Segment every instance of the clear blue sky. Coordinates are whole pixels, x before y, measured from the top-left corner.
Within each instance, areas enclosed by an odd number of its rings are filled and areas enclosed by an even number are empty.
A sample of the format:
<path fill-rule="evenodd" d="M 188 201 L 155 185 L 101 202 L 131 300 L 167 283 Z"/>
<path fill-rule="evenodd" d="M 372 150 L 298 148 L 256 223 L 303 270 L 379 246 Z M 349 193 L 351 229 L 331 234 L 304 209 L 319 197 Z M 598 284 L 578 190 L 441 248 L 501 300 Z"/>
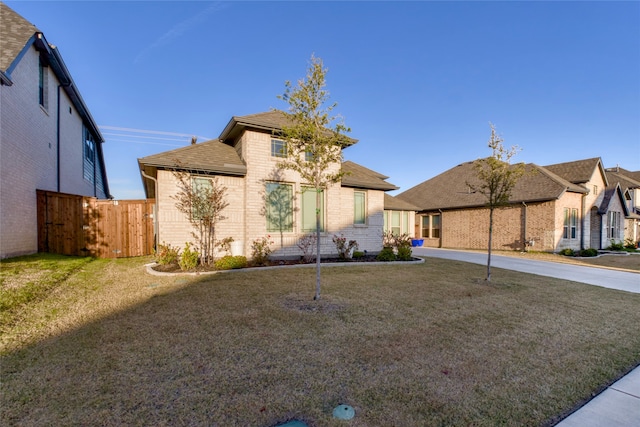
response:
<path fill-rule="evenodd" d="M 489 121 L 495 125 L 506 146 L 517 145 L 523 149 L 514 160 L 544 165 L 601 156 L 605 167 L 619 166 L 640 171 L 640 2 L 477 2 L 241 2 L 50 2 L 6 1 L 8 5 L 42 30 L 49 42 L 57 45 L 96 122 L 103 127 L 105 156 L 112 195 L 120 199 L 144 197 L 136 159 L 188 144 L 188 135 L 216 138 L 231 117 L 288 107 L 276 97 L 283 93 L 285 80 L 295 81 L 304 76 L 312 53 L 323 59 L 328 70 L 327 87 L 358 144 L 344 151 L 344 157 L 384 174 L 403 191 L 454 166 L 491 154 L 486 144 L 490 134 Z M 139 133 L 131 130 L 151 130 L 159 133 Z"/>

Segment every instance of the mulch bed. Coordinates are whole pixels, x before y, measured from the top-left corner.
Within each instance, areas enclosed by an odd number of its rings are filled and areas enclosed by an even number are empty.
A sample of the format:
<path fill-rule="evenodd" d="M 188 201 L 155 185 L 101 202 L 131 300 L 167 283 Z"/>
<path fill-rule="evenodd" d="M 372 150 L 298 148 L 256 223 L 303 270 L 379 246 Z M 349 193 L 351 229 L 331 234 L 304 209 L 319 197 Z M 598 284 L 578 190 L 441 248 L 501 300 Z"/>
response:
<path fill-rule="evenodd" d="M 336 257 L 332 258 L 321 258 L 321 264 L 338 263 L 355 263 L 378 262 L 375 255 L 365 255 L 365 256 L 348 260 L 342 259 Z M 246 268 L 258 268 L 268 266 L 279 266 L 292 265 L 311 264 L 315 264 L 315 260 L 310 263 L 306 263 L 301 260 L 271 260 L 265 265 L 253 265 L 249 264 Z M 163 272 L 181 272 L 179 265 L 175 264 L 170 264 L 166 265 L 156 265 L 152 267 L 154 271 Z M 209 267 L 198 266 L 195 270 L 190 270 L 190 272 L 206 272 L 217 271 L 213 265 Z"/>

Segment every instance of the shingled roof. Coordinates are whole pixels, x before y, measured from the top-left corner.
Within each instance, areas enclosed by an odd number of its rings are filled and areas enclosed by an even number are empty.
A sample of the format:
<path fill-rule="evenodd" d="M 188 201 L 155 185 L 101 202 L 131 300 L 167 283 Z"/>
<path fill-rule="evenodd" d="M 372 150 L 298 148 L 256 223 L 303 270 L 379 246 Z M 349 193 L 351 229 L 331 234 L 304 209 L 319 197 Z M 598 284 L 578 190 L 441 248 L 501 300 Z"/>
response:
<path fill-rule="evenodd" d="M 398 198 L 385 193 L 384 196 L 384 210 L 409 211 L 419 211 L 420 209 L 416 206 L 410 203 Z"/>
<path fill-rule="evenodd" d="M 472 191 L 468 183 L 472 185 L 479 184 L 473 162 L 465 162 L 437 176 L 407 190 L 395 197 L 418 206 L 419 210 L 426 211 L 479 207 L 486 205 L 486 197 L 480 193 Z M 525 169 L 525 175 L 518 180 L 512 192 L 510 203 L 535 202 L 557 199 L 566 191 L 581 193 L 587 193 L 586 188 L 571 182 L 546 169 L 534 164 L 526 164 Z"/>
<path fill-rule="evenodd" d="M 606 174 L 608 182 L 612 185 L 619 183 L 622 190 L 625 191 L 629 189 L 633 189 L 640 188 L 640 172 L 632 172 L 619 168 L 613 168 L 609 169 L 606 169 Z"/>
<path fill-rule="evenodd" d="M 37 27 L 29 22 L 6 5 L 0 1 L 0 71 L 6 74 L 10 74 L 10 68 L 13 66 L 16 59 L 25 47 L 33 42 L 32 39 L 36 33 L 40 33 Z"/>
<path fill-rule="evenodd" d="M 191 145 L 145 157 L 138 159 L 140 171 L 155 178 L 158 169 L 181 170 L 204 173 L 241 176 L 246 175 L 246 166 L 233 147 L 222 143 L 217 139 Z M 154 198 L 155 189 L 149 180 L 143 179 L 147 197 Z"/>
<path fill-rule="evenodd" d="M 342 163 L 342 171 L 345 173 L 342 178 L 341 185 L 344 187 L 350 187 L 381 190 L 385 191 L 396 190 L 399 188 L 385 181 L 388 177 L 351 161 L 346 161 Z"/>
<path fill-rule="evenodd" d="M 288 126 L 294 125 L 282 111 L 272 111 L 259 113 L 243 116 L 233 116 L 223 130 L 219 137 L 220 140 L 226 143 L 230 143 L 247 128 L 272 132 L 277 132 Z M 344 136 L 348 142 L 347 146 L 355 144 L 359 140 Z"/>
<path fill-rule="evenodd" d="M 589 159 L 581 160 L 544 166 L 545 169 L 575 184 L 584 184 L 590 180 L 596 168 L 599 168 L 604 176 L 604 169 L 601 163 L 601 158 L 591 158 Z"/>

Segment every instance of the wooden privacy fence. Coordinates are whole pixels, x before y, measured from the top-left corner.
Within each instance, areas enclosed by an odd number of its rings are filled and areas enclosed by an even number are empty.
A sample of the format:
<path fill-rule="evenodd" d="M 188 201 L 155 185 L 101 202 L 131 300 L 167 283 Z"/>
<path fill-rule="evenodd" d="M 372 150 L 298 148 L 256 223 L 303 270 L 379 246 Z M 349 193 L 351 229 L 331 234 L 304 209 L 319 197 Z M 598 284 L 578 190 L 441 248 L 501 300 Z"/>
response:
<path fill-rule="evenodd" d="M 103 258 L 132 257 L 152 254 L 154 249 L 154 222 L 153 218 L 154 200 L 100 200 L 95 198 L 37 190 L 38 222 L 38 252 L 48 252 L 68 255 L 91 256 Z"/>

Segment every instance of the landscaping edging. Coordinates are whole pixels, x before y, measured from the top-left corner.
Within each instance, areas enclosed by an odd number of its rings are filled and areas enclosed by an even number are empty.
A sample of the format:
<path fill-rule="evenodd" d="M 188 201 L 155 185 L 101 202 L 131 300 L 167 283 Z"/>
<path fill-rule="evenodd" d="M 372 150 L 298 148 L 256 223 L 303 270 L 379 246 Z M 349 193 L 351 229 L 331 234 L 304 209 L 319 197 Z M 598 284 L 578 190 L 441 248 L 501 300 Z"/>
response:
<path fill-rule="evenodd" d="M 267 270 L 289 268 L 305 268 L 316 267 L 316 263 L 304 264 L 267 266 L 263 267 L 253 267 L 237 269 L 208 271 L 188 272 L 179 271 L 173 272 L 162 272 L 154 270 L 153 267 L 159 264 L 153 263 L 145 264 L 146 272 L 151 275 L 158 276 L 164 276 L 187 275 L 191 276 L 208 275 L 223 273 L 242 272 L 260 270 Z M 413 257 L 414 261 L 396 261 L 374 262 L 348 262 L 322 263 L 322 268 L 327 267 L 365 266 L 374 265 L 396 265 L 400 264 L 407 265 L 420 264 L 425 262 L 425 258 L 419 258 Z"/>

